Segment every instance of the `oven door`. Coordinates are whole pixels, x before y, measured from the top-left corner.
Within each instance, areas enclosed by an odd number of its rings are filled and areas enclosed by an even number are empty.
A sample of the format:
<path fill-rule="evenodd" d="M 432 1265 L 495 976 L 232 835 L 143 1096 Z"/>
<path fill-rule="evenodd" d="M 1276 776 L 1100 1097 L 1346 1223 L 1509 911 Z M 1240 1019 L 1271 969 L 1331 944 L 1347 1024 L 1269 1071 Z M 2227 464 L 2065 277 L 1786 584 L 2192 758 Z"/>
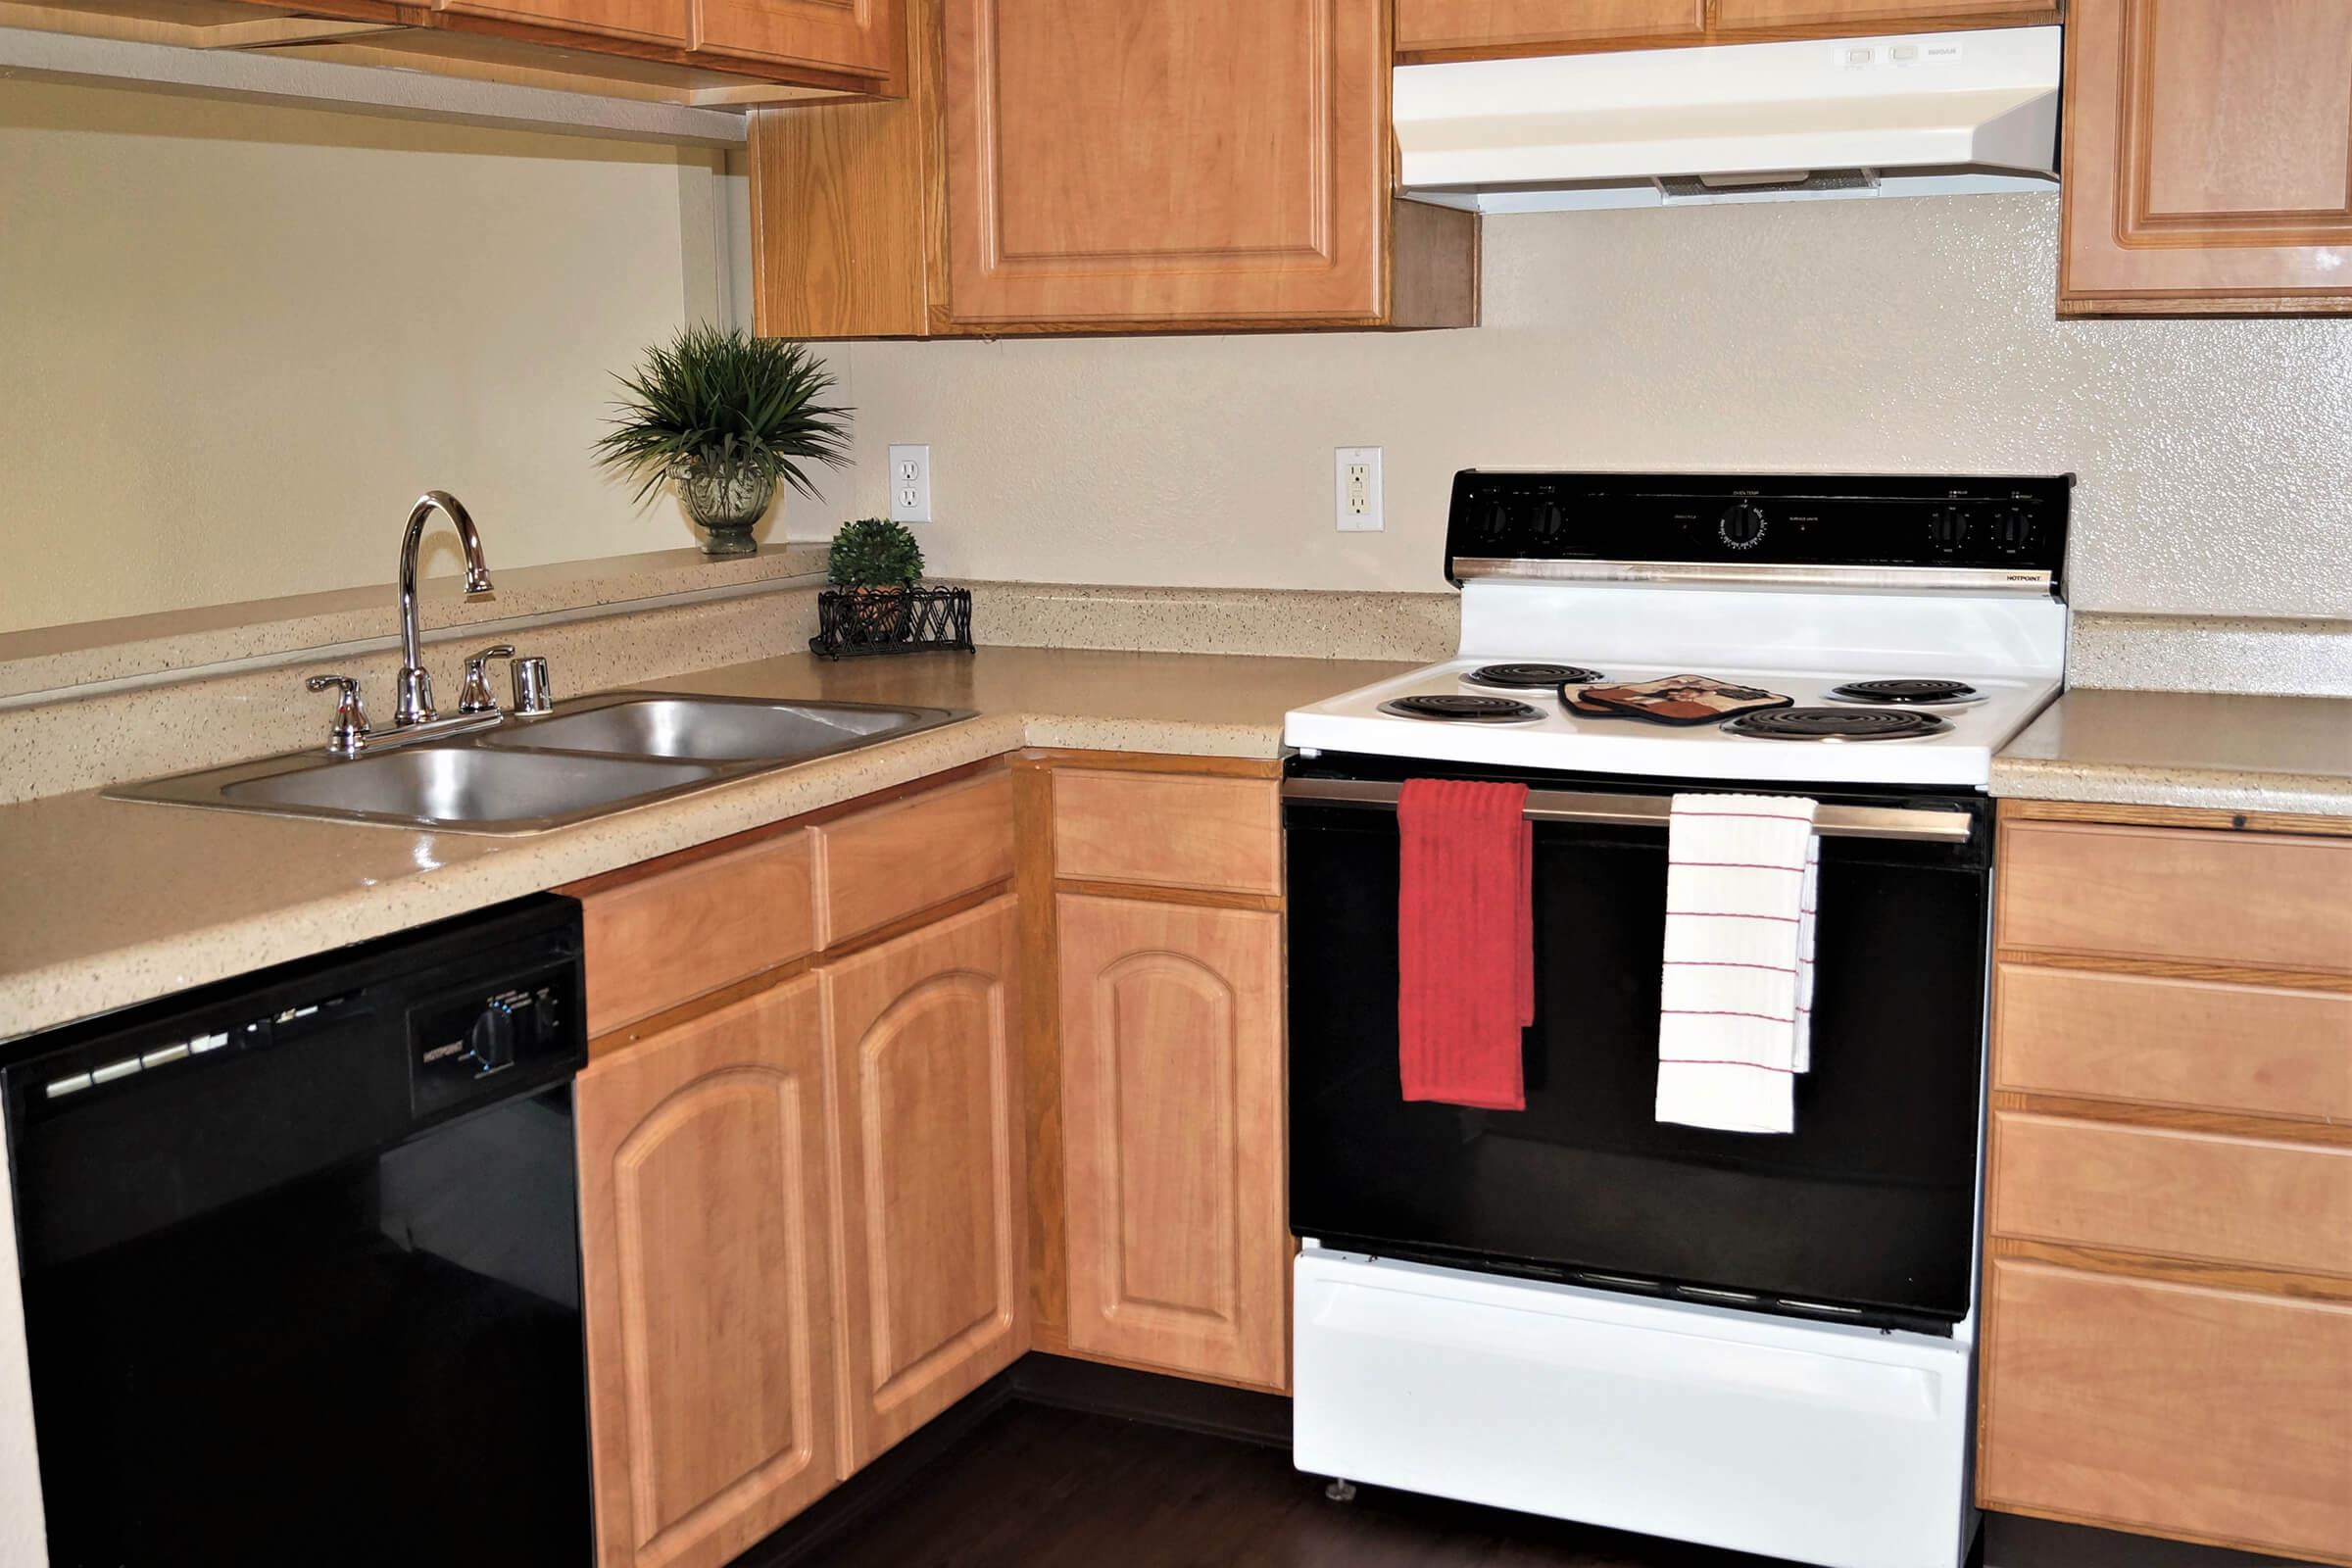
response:
<path fill-rule="evenodd" d="M 1291 1219 L 1295 1233 L 1354 1250 L 1849 1321 L 1943 1330 L 1970 1312 L 1978 1190 L 1991 824 L 1983 797 L 1712 784 L 1697 788 L 1813 796 L 1840 833 L 1823 832 L 1811 1071 L 1796 1080 L 1793 1135 L 1733 1134 L 1660 1122 L 1653 1118 L 1664 914 L 1667 789 L 1652 783 L 1330 757 L 1293 762 L 1284 805 L 1288 859 Z M 1518 777 L 1533 789 L 1537 1022 L 1524 1033 L 1526 1110 L 1489 1111 L 1401 1099 L 1396 1043 L 1398 845 L 1394 785 L 1406 775 Z"/>

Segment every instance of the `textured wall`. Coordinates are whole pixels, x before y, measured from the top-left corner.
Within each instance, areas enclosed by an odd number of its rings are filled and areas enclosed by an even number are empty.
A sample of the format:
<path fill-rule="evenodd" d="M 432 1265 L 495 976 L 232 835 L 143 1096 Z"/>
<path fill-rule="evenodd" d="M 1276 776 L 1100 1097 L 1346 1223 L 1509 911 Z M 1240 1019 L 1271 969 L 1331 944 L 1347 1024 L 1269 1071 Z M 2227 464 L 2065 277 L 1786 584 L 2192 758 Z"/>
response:
<path fill-rule="evenodd" d="M 2352 616 L 2352 321 L 2057 322 L 2053 315 L 2056 198 L 2032 196 L 1806 203 L 1503 218 L 1486 224 L 1486 325 L 1449 333 L 850 345 L 840 351 L 861 417 L 858 503 L 881 506 L 886 441 L 931 442 L 938 523 L 926 537 L 936 568 L 966 577 L 1148 584 L 1427 589 L 1438 586 L 1447 482 L 1460 466 L 2077 470 L 2077 603 L 2116 611 Z M 1388 532 L 1344 536 L 1333 529 L 1332 447 L 1385 446 Z"/>
<path fill-rule="evenodd" d="M 689 545 L 690 529 L 667 501 L 641 514 L 589 463 L 616 370 L 686 318 L 717 307 L 724 270 L 711 155 L 641 145 L 63 85 L 0 84 L 0 630 L 391 580 L 399 522 L 419 489 L 440 485 L 467 502 L 497 567 Z M 455 571 L 455 548 L 441 538 L 428 567 Z"/>

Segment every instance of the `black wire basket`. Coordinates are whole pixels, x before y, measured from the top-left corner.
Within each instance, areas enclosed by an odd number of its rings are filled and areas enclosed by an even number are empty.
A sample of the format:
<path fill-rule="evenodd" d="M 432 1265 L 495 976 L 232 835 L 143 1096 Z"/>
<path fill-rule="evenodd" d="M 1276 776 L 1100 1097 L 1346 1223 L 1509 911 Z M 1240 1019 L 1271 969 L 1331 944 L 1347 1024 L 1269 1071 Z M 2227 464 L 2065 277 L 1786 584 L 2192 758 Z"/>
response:
<path fill-rule="evenodd" d="M 951 587 L 917 587 L 902 589 L 825 589 L 818 598 L 820 630 L 809 642 L 810 652 L 827 659 L 943 651 L 972 651 L 970 590 Z"/>

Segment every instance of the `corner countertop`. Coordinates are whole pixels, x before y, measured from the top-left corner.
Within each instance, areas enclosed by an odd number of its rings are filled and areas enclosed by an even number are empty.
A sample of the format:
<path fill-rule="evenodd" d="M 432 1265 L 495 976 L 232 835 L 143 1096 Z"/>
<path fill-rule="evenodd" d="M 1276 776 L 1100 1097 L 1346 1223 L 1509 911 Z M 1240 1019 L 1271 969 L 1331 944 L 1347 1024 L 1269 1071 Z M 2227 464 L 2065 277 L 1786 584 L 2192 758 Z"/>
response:
<path fill-rule="evenodd" d="M 1405 663 L 1238 656 L 1154 654 L 986 647 L 975 655 L 924 655 L 830 664 L 801 654 L 644 683 L 642 689 L 913 704 L 976 710 L 975 719 L 543 834 L 501 838 L 110 801 L 90 791 L 0 807 L 0 1040 L 522 896 L 1024 747 L 1277 758 L 1285 710 L 1404 670 Z"/>
<path fill-rule="evenodd" d="M 2067 691 L 1993 760 L 1990 793 L 2013 798 L 2290 813 L 2352 815 L 2352 699 L 2088 689 Z"/>

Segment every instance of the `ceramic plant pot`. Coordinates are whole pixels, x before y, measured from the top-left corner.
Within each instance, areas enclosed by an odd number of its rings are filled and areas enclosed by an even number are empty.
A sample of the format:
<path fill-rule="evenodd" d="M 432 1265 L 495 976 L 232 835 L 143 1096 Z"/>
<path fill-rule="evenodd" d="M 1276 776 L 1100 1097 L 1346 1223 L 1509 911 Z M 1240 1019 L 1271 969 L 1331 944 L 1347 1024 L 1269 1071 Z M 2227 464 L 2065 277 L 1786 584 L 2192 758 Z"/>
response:
<path fill-rule="evenodd" d="M 774 475 L 743 464 L 707 463 L 699 460 L 682 465 L 674 479 L 691 520 L 705 533 L 704 553 L 714 558 L 756 555 L 759 549 L 752 530 L 770 505 L 775 485 Z"/>

